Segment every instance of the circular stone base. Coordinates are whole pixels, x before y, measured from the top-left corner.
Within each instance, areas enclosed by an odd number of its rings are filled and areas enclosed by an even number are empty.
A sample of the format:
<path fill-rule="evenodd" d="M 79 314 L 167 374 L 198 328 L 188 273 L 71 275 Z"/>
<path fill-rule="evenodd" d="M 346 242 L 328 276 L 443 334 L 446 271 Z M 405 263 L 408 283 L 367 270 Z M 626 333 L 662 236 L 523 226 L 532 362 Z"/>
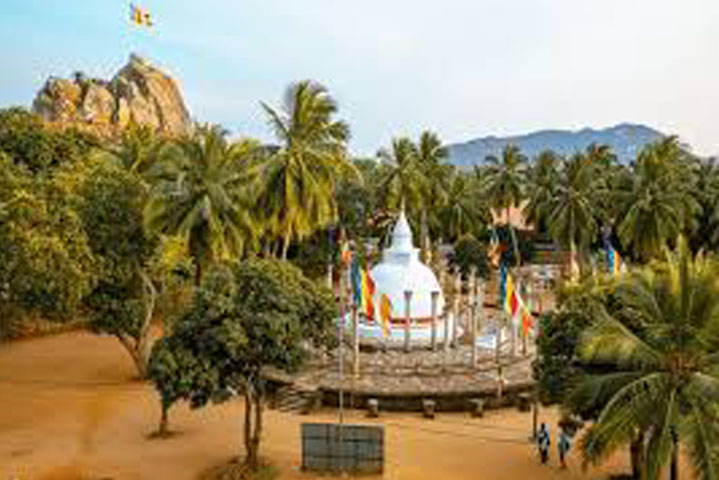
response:
<path fill-rule="evenodd" d="M 534 348 L 529 348 L 527 354 L 522 354 L 522 341 L 517 339 L 517 356 L 511 356 L 509 342 L 503 342 L 501 350 L 501 378 L 496 361 L 495 349 L 479 348 L 476 368 L 470 366 L 472 352 L 469 345 L 460 345 L 447 351 L 413 350 L 407 353 L 395 350 L 361 351 L 359 355 L 359 372 L 354 372 L 352 348 L 344 347 L 343 375 L 339 373 L 339 351 L 335 350 L 328 355 L 313 358 L 304 370 L 292 375 L 273 372 L 267 377 L 276 382 L 293 385 L 296 389 L 319 392 L 325 405 L 337 405 L 342 391 L 343 403 L 347 407 L 365 408 L 370 398 L 378 399 L 380 410 L 398 410 L 421 411 L 423 399 L 434 399 L 438 411 L 466 410 L 470 399 L 485 398 L 496 404 L 501 381 L 502 403 L 510 402 L 519 393 L 531 390 L 534 384 L 531 365 L 534 357 Z"/>

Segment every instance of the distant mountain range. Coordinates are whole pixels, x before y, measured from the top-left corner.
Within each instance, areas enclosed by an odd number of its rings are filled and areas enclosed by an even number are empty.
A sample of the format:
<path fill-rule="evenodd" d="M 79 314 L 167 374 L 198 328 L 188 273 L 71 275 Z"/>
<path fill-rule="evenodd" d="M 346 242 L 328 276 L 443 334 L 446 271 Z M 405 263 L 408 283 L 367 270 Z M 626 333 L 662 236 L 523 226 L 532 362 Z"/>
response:
<path fill-rule="evenodd" d="M 543 130 L 523 135 L 503 137 L 488 136 L 472 140 L 467 142 L 448 145 L 450 163 L 462 168 L 469 168 L 474 165 L 480 165 L 484 163 L 486 157 L 490 155 L 500 156 L 503 149 L 507 144 L 517 145 L 525 155 L 532 159 L 544 150 L 550 149 L 561 155 L 570 155 L 578 151 L 585 150 L 587 146 L 593 143 L 610 145 L 618 157 L 619 161 L 626 164 L 635 159 L 638 152 L 645 145 L 663 137 L 662 133 L 644 125 L 623 123 L 609 128 L 596 130 L 589 128 L 576 131 L 562 130 Z"/>

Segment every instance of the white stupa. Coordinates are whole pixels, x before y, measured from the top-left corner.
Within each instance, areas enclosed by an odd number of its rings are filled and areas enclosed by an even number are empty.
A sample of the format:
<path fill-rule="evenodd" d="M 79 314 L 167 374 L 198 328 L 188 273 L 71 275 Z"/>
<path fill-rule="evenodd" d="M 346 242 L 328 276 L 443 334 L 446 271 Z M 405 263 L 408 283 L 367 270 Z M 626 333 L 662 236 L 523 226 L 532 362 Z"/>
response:
<path fill-rule="evenodd" d="M 410 341 L 412 346 L 425 346 L 431 342 L 432 328 L 432 292 L 438 292 L 436 333 L 438 343 L 444 339 L 445 323 L 440 317 L 444 309 L 445 302 L 441 288 L 435 274 L 419 260 L 419 249 L 414 247 L 411 230 L 403 210 L 393 229 L 391 247 L 384 251 L 382 261 L 370 270 L 370 275 L 375 284 L 374 304 L 375 318 L 371 319 L 361 317 L 358 327 L 360 343 L 383 343 L 387 345 L 403 345 L 405 336 L 405 291 L 412 291 L 410 304 Z M 383 295 L 387 295 L 393 305 L 389 333 L 385 335 L 380 314 L 380 302 Z M 451 338 L 454 321 L 449 318 L 449 333 Z"/>

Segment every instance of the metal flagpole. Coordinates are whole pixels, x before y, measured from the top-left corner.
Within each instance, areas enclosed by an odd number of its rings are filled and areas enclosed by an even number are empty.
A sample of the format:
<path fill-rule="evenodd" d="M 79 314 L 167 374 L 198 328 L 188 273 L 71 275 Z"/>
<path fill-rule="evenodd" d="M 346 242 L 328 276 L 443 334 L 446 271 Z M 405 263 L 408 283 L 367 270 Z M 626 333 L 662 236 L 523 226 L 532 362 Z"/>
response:
<path fill-rule="evenodd" d="M 344 300 L 345 290 L 344 267 L 340 267 L 339 287 L 340 291 L 339 295 L 340 309 L 339 347 L 338 345 L 339 359 L 339 411 L 340 428 L 343 422 L 344 392 L 344 346 L 345 324 L 345 304 Z"/>

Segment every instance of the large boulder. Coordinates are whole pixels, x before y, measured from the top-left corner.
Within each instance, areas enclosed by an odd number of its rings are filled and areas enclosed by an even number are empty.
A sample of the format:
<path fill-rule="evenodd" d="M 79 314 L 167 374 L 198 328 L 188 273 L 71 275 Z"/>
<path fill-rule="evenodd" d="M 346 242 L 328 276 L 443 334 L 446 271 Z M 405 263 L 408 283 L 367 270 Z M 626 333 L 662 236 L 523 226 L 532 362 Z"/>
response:
<path fill-rule="evenodd" d="M 192 127 L 192 122 L 178 86 L 174 79 L 137 55 L 132 54 L 128 63 L 109 81 L 90 79 L 79 73 L 75 74 L 73 79 L 50 78 L 37 95 L 33 103 L 33 110 L 49 122 L 66 124 L 79 123 L 104 129 L 119 129 L 132 122 L 151 126 L 168 135 L 180 135 L 188 133 Z"/>

